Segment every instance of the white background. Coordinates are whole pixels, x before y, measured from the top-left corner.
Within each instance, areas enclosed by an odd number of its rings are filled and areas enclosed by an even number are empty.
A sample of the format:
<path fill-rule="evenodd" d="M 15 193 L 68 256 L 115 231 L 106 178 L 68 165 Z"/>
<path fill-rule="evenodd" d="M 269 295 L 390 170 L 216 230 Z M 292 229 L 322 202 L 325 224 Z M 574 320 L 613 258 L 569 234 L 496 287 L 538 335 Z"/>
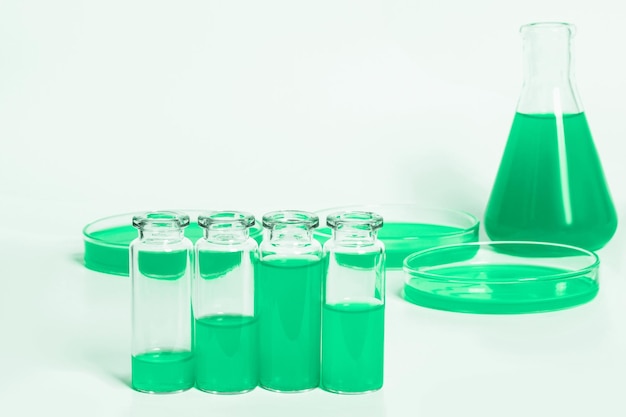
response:
<path fill-rule="evenodd" d="M 559 20 L 577 24 L 575 43 L 577 84 L 620 218 L 625 216 L 624 112 L 626 89 L 625 11 L 620 1 L 417 1 L 413 0 L 99 1 L 36 1 L 0 0 L 0 325 L 0 415 L 206 416 L 210 415 L 309 416 L 531 416 L 625 416 L 626 363 L 624 233 L 622 227 L 601 254 L 601 293 L 591 304 L 555 313 L 514 316 L 484 316 L 446 313 L 413 306 L 400 300 L 401 273 L 388 274 L 385 387 L 377 394 L 349 397 L 317 391 L 283 396 L 258 389 L 247 395 L 224 397 L 192 391 L 167 397 L 136 394 L 126 385 L 130 373 L 129 280 L 86 270 L 82 265 L 82 226 L 96 218 L 124 212 L 164 208 L 242 209 L 258 214 L 281 207 L 313 210 L 346 204 L 403 202 L 468 210 L 481 219 L 513 117 L 522 79 L 520 25 L 534 21 Z"/>

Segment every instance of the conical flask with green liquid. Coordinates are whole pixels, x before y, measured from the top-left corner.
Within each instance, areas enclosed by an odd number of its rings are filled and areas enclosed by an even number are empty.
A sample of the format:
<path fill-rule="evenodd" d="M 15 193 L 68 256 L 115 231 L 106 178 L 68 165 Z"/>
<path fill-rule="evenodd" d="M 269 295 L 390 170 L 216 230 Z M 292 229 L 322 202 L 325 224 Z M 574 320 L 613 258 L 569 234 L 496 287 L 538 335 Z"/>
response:
<path fill-rule="evenodd" d="M 600 161 L 576 88 L 573 71 L 572 40 L 575 30 L 573 25 L 565 23 L 533 23 L 521 27 L 524 58 L 524 81 L 516 112 L 493 188 L 486 209 L 484 223 L 487 235 L 494 240 L 515 240 L 556 242 L 594 250 L 601 248 L 611 239 L 617 227 L 617 217 Z"/>

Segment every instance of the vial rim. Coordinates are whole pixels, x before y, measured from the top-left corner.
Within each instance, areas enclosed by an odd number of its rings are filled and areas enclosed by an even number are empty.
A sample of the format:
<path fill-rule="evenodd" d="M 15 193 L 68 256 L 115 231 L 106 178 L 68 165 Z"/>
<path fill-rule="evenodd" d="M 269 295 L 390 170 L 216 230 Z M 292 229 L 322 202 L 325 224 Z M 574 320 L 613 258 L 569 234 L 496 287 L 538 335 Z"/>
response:
<path fill-rule="evenodd" d="M 377 230 L 383 226 L 383 217 L 379 214 L 371 211 L 353 210 L 348 210 L 344 211 L 339 211 L 328 214 L 326 218 L 326 224 L 335 230 L 339 225 L 368 226 L 373 230 Z"/>
<path fill-rule="evenodd" d="M 185 213 L 174 211 L 162 210 L 164 211 L 149 211 L 133 216 L 132 223 L 134 228 L 141 229 L 147 226 L 166 227 L 174 227 L 183 228 L 188 226 L 190 222 L 189 216 Z"/>
<path fill-rule="evenodd" d="M 219 211 L 211 211 L 198 215 L 197 222 L 200 227 L 204 228 L 208 228 L 212 225 L 221 225 L 236 224 L 246 228 L 252 227 L 256 222 L 254 215 L 248 212 L 232 210 L 223 210 Z"/>
<path fill-rule="evenodd" d="M 268 228 L 272 228 L 278 225 L 282 225 L 286 226 L 293 225 L 301 225 L 306 227 L 309 229 L 315 228 L 319 226 L 319 217 L 314 213 L 306 211 L 296 210 L 278 210 L 263 214 L 262 221 L 263 227 Z"/>

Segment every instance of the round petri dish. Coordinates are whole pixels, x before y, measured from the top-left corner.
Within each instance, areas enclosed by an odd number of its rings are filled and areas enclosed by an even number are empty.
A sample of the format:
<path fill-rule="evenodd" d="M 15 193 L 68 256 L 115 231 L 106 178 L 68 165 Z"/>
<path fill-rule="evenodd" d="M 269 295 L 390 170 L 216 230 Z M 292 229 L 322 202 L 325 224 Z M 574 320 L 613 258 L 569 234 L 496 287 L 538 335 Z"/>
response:
<path fill-rule="evenodd" d="M 84 265 L 89 269 L 115 275 L 129 275 L 129 246 L 132 240 L 138 237 L 138 231 L 132 225 L 132 217 L 143 212 L 137 212 L 116 215 L 100 219 L 86 225 L 83 230 L 84 246 Z M 190 224 L 185 230 L 185 236 L 195 243 L 203 234 L 203 230 L 197 223 L 198 215 L 207 212 L 203 210 L 177 210 L 190 215 Z M 258 242 L 262 240 L 262 227 L 256 223 L 251 229 L 250 236 Z"/>
<path fill-rule="evenodd" d="M 387 268 L 402 268 L 404 259 L 409 255 L 418 251 L 444 245 L 468 242 L 474 242 L 478 241 L 479 222 L 476 217 L 466 212 L 446 209 L 428 208 L 407 204 L 389 204 L 385 205 L 359 205 L 330 208 L 316 212 L 320 218 L 320 227 L 314 231 L 314 237 L 322 244 L 332 237 L 332 230 L 326 226 L 326 217 L 331 213 L 354 210 L 375 212 L 383 217 L 383 226 L 378 233 L 378 237 L 385 244 Z"/>
<path fill-rule="evenodd" d="M 405 278 L 403 296 L 409 302 L 429 308 L 459 312 L 489 314 L 512 314 L 554 311 L 586 303 L 595 297 L 599 289 L 598 273 L 600 261 L 596 254 L 587 250 L 567 245 L 537 242 L 477 242 L 445 246 L 416 253 L 406 258 L 403 267 Z"/>

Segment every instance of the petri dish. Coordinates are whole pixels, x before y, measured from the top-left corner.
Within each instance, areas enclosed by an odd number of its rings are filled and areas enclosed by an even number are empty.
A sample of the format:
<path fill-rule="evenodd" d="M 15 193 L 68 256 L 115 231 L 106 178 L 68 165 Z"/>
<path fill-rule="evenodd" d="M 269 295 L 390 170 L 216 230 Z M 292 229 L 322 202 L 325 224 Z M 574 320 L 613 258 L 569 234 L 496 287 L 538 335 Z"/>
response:
<path fill-rule="evenodd" d="M 129 245 L 138 235 L 137 229 L 132 226 L 132 217 L 143 212 L 135 212 L 116 215 L 99 219 L 85 226 L 83 230 L 84 246 L 84 265 L 89 269 L 104 273 L 129 276 Z M 203 230 L 197 223 L 197 216 L 207 211 L 201 210 L 176 210 L 190 215 L 190 224 L 185 230 L 185 236 L 195 243 L 203 234 Z M 262 226 L 255 224 L 250 230 L 250 236 L 258 242 L 262 240 Z"/>
<path fill-rule="evenodd" d="M 377 236 L 385 244 L 386 256 L 386 267 L 392 269 L 400 269 L 406 257 L 415 252 L 439 246 L 467 242 L 474 242 L 478 241 L 479 223 L 477 218 L 467 212 L 447 209 L 427 208 L 409 204 L 383 204 L 381 205 L 359 205 L 330 208 L 316 212 L 320 218 L 320 227 L 314 230 L 314 237 L 322 244 L 332 237 L 331 229 L 326 226 L 326 218 L 328 214 L 340 211 L 350 211 L 354 210 L 369 211 L 380 214 L 383 218 L 384 223 Z"/>
<path fill-rule="evenodd" d="M 419 252 L 406 258 L 403 265 L 404 279 L 403 297 L 411 303 L 430 308 L 458 312 L 489 314 L 515 314 L 553 311 L 573 307 L 593 300 L 599 289 L 598 273 L 600 261 L 595 253 L 573 246 L 539 242 L 477 242 L 444 246 Z"/>

